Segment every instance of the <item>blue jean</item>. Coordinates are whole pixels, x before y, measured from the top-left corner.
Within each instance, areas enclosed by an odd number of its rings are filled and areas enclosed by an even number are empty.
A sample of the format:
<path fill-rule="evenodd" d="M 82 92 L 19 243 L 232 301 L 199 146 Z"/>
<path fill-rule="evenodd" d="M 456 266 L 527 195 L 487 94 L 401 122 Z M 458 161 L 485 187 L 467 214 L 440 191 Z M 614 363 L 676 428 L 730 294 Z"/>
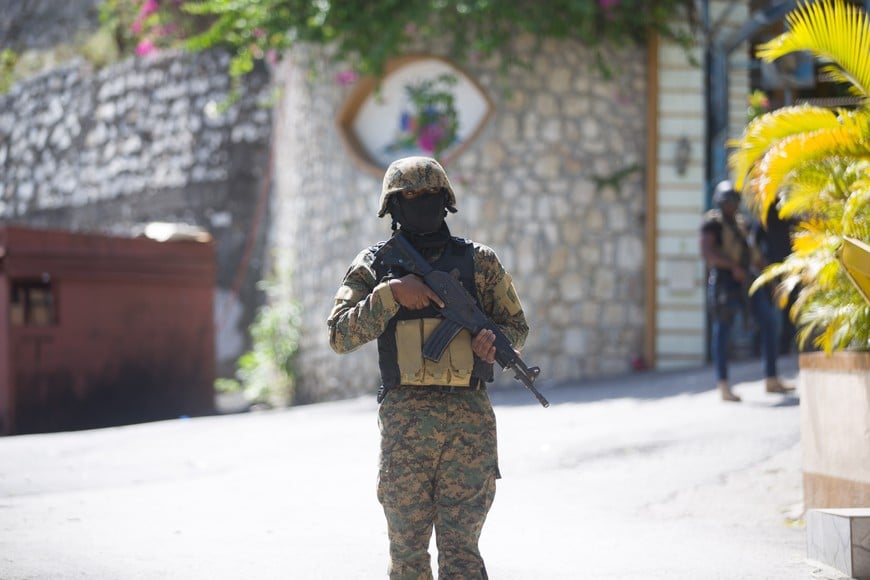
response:
<path fill-rule="evenodd" d="M 778 355 L 777 338 L 777 321 L 774 315 L 773 305 L 769 294 L 766 289 L 762 288 L 749 297 L 750 308 L 759 328 L 765 377 L 769 378 L 777 376 L 776 360 Z M 728 363 L 729 341 L 733 320 L 724 320 L 714 317 L 712 332 L 712 352 L 718 380 L 728 380 Z M 735 310 L 740 308 L 742 304 L 733 304 Z"/>

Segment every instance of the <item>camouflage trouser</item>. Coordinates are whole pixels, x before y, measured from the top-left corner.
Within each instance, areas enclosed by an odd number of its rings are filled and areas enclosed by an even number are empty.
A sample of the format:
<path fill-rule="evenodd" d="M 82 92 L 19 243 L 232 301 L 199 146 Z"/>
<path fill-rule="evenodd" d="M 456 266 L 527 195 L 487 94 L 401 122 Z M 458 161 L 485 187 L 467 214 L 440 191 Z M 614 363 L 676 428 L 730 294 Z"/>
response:
<path fill-rule="evenodd" d="M 498 476 L 495 415 L 485 390 L 454 393 L 428 391 L 423 387 L 391 389 L 380 407 L 381 457 L 377 497 L 385 510 L 390 542 L 390 579 L 432 579 L 428 546 L 434 525 L 438 555 L 439 579 L 486 579 L 487 575 L 478 547 L 478 540 L 495 493 L 495 480 Z"/>

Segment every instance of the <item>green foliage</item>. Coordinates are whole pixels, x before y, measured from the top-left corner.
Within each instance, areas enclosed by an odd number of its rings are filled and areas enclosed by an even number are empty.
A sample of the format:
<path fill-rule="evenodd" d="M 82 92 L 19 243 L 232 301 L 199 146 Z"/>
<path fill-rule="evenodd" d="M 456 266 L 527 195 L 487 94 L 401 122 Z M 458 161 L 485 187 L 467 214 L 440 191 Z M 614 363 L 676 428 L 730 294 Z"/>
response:
<path fill-rule="evenodd" d="M 14 71 L 18 60 L 18 56 L 12 49 L 3 49 L 0 53 L 0 94 L 6 93 L 11 87 L 14 81 Z"/>
<path fill-rule="evenodd" d="M 239 358 L 237 372 L 238 386 L 250 403 L 284 407 L 292 402 L 295 385 L 295 359 L 299 347 L 300 331 L 300 305 L 281 294 L 286 285 L 273 276 L 259 284 L 266 294 L 266 303 L 260 307 L 253 323 L 249 329 L 252 341 L 252 349 Z M 223 388 L 232 393 L 236 387 L 230 379 L 215 388 Z"/>
<path fill-rule="evenodd" d="M 129 26 L 137 6 L 129 0 L 105 0 L 100 7 L 101 26 L 96 31 L 78 34 L 67 41 L 46 48 L 25 50 L 19 54 L 10 49 L 0 50 L 0 94 L 7 92 L 13 83 L 27 78 L 64 63 L 83 57 L 95 67 L 99 68 L 116 61 L 123 55 L 129 54 L 135 46 L 136 41 Z M 129 18 L 123 15 L 130 13 Z"/>
<path fill-rule="evenodd" d="M 137 43 L 136 33 L 132 27 L 139 9 L 137 3 L 129 0 L 103 0 L 99 12 L 101 27 L 108 35 L 112 37 L 119 52 L 123 54 L 131 54 Z"/>
<path fill-rule="evenodd" d="M 633 163 L 613 172 L 614 173 L 605 176 L 594 174 L 589 178 L 595 185 L 596 194 L 602 193 L 605 189 L 610 188 L 619 195 L 622 191 L 622 182 L 633 174 L 642 170 L 643 166 L 637 163 Z"/>
<path fill-rule="evenodd" d="M 96 67 L 100 68 L 118 60 L 120 57 L 120 51 L 116 43 L 114 38 L 106 28 L 101 28 L 91 35 L 83 41 L 79 48 L 80 54 Z"/>
<path fill-rule="evenodd" d="M 759 55 L 769 61 L 794 51 L 809 50 L 839 73 L 834 78 L 849 82 L 852 92 L 863 97 L 862 104 L 854 110 L 830 110 L 812 106 L 791 107 L 763 114 L 750 122 L 730 159 L 738 187 L 745 181 L 753 208 L 762 219 L 774 203 L 781 217 L 798 220 L 792 253 L 781 263 L 769 267 L 753 285 L 753 292 L 768 282 L 778 282 L 777 294 L 782 304 L 795 289 L 799 293 L 790 314 L 801 324 L 799 338 L 802 343 L 810 339 L 825 350 L 870 348 L 870 306 L 845 273 L 841 253 L 845 236 L 870 243 L 870 59 L 870 19 L 864 11 L 839 0 L 827 0 L 801 6 L 788 16 L 790 30 L 760 47 Z"/>
<path fill-rule="evenodd" d="M 214 380 L 214 387 L 216 392 L 222 394 L 232 394 L 242 392 L 242 388 L 241 384 L 238 380 L 234 379 L 220 377 Z"/>
<path fill-rule="evenodd" d="M 652 0 L 641 2 L 634 0 L 519 0 L 512 2 L 488 0 L 368 0 L 359 2 L 316 0 L 132 0 L 137 7 L 153 2 L 159 9 L 144 19 L 135 15 L 131 21 L 126 0 L 107 0 L 108 4 L 117 7 L 113 17 L 143 26 L 135 35 L 139 41 L 163 45 L 182 43 L 191 51 L 225 45 L 233 54 L 229 74 L 237 76 L 250 72 L 256 60 L 277 58 L 296 42 L 333 46 L 340 60 L 356 63 L 358 73 L 380 75 L 388 60 L 407 51 L 419 41 L 443 43 L 454 58 L 461 60 L 500 53 L 505 64 L 524 64 L 509 52 L 512 40 L 525 32 L 537 39 L 573 39 L 594 47 L 607 40 L 615 43 L 642 42 L 653 30 L 688 46 L 691 39 L 674 24 L 694 20 L 694 2 L 690 0 Z M 166 33 L 170 24 L 178 27 Z"/>
<path fill-rule="evenodd" d="M 750 122 L 756 118 L 770 110 L 770 102 L 766 93 L 760 90 L 756 90 L 751 93 L 747 99 L 748 106 L 747 109 L 747 122 Z"/>

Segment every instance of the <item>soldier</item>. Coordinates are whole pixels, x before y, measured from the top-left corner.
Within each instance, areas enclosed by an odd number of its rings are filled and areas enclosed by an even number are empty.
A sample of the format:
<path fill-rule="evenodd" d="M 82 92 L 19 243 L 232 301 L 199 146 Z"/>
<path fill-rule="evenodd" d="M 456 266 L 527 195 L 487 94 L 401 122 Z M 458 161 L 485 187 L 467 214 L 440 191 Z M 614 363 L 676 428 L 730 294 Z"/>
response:
<path fill-rule="evenodd" d="M 765 388 L 768 393 L 786 393 L 795 390 L 777 378 L 777 364 L 776 326 L 773 316 L 771 300 L 768 292 L 762 289 L 747 297 L 747 291 L 756 273 L 763 267 L 763 260 L 756 248 L 748 243 L 748 230 L 738 210 L 742 198 L 727 179 L 715 187 L 713 200 L 716 207 L 707 212 L 701 230 L 701 253 L 709 269 L 708 288 L 708 303 L 713 323 L 712 336 L 712 347 L 717 377 L 717 386 L 724 401 L 739 402 L 741 398 L 733 393 L 728 382 L 728 347 L 730 332 L 736 314 L 748 300 L 759 327 L 765 375 Z"/>
<path fill-rule="evenodd" d="M 422 344 L 441 320 L 437 309 L 445 305 L 419 277 L 383 263 L 379 252 L 385 241 L 362 251 L 351 265 L 337 293 L 328 322 L 331 347 L 338 353 L 347 353 L 377 338 L 382 386 L 378 396 L 381 451 L 377 495 L 386 515 L 390 545 L 390 579 L 432 579 L 428 546 L 434 525 L 440 578 L 480 579 L 488 576 L 477 544 L 494 496 L 498 471 L 495 416 L 485 386 L 492 380 L 495 357 L 494 334 L 486 328 L 473 337 L 464 329 L 452 340 L 438 363 L 422 357 Z M 457 212 L 455 193 L 441 165 L 432 158 L 410 157 L 394 161 L 385 172 L 378 216 L 391 215 L 393 234 L 404 236 L 436 269 L 454 273 L 492 321 L 520 348 L 529 332 L 525 317 L 510 277 L 491 248 L 451 235 L 444 219 L 448 212 Z"/>

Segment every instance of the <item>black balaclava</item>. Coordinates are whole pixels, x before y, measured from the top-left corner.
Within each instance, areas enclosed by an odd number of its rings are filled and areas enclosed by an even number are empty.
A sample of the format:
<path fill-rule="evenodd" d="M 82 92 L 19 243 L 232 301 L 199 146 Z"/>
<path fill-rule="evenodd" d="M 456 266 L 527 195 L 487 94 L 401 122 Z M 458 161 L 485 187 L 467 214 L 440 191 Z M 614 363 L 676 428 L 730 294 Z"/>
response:
<path fill-rule="evenodd" d="M 445 197 L 443 193 L 422 195 L 412 199 L 405 199 L 398 195 L 394 196 L 398 213 L 394 214 L 403 229 L 417 235 L 428 234 L 436 232 L 440 229 L 446 215 Z"/>

